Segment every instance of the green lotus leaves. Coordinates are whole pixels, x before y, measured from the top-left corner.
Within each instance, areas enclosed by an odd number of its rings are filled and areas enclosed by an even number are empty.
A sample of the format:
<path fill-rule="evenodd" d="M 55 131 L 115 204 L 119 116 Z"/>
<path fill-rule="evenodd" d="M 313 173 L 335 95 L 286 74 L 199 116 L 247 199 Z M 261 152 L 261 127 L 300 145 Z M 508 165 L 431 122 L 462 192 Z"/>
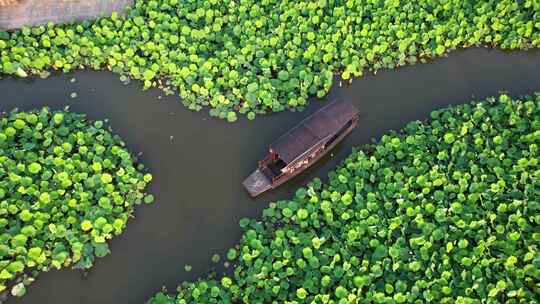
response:
<path fill-rule="evenodd" d="M 540 93 L 534 96 L 513 99 L 505 95 L 475 103 L 434 111 L 429 123 L 411 122 L 400 132 L 392 132 L 383 136 L 378 143 L 353 152 L 345 161 L 332 172 L 326 186 L 317 179 L 298 189 L 292 199 L 268 204 L 261 221 L 243 219 L 241 225 L 244 230 L 239 246 L 240 254 L 227 254 L 235 270 L 218 281 L 210 279 L 184 283 L 179 286 L 175 297 L 159 294 L 148 303 L 455 303 L 532 303 L 537 301 L 540 288 L 540 170 L 538 145 L 540 141 Z M 449 156 L 442 159 L 437 155 L 444 151 Z M 477 138 L 483 138 L 482 144 L 474 144 Z M 209 290 L 210 286 L 219 288 L 220 292 Z M 201 281 L 209 288 L 200 289 Z"/>
<path fill-rule="evenodd" d="M 112 176 L 110 174 L 106 173 L 105 173 L 101 175 L 100 179 L 103 184 L 107 184 L 112 182 Z"/>
<path fill-rule="evenodd" d="M 227 259 L 233 261 L 231 260 L 235 260 L 237 257 L 237 252 L 236 250 L 231 248 L 231 249 L 228 250 L 227 255 Z"/>
<path fill-rule="evenodd" d="M 153 203 L 154 201 L 154 196 L 151 194 L 148 195 L 144 197 L 144 202 L 148 204 Z"/>
<path fill-rule="evenodd" d="M 83 220 L 81 223 L 81 229 L 84 231 L 88 231 L 92 229 L 92 222 L 88 220 Z"/>
<path fill-rule="evenodd" d="M 42 254 L 42 249 L 37 247 L 33 247 L 28 250 L 28 257 L 29 257 L 33 260 L 37 261 L 41 258 Z"/>
<path fill-rule="evenodd" d="M 108 245 L 105 243 L 96 243 L 98 244 L 94 244 L 95 255 L 98 257 L 103 257 L 110 253 L 110 251 Z"/>
<path fill-rule="evenodd" d="M 31 163 L 28 167 L 28 171 L 33 174 L 36 174 L 40 172 L 42 167 L 41 166 L 39 163 Z"/>
<path fill-rule="evenodd" d="M 312 0 L 306 1 L 206 1 L 136 0 L 124 17 L 116 14 L 98 20 L 65 25 L 45 25 L 8 32 L 0 32 L 0 73 L 21 77 L 44 74 L 52 69 L 68 72 L 80 68 L 107 69 L 120 75 L 123 80 L 133 79 L 142 80 L 145 88 L 158 87 L 169 93 L 176 89 L 187 109 L 196 110 L 209 106 L 211 115 L 233 122 L 237 114 L 247 115 L 251 119 L 271 111 L 277 112 L 289 109 L 303 109 L 310 96 L 324 97 L 332 85 L 334 73 L 346 80 L 362 76 L 366 70 L 392 69 L 441 56 L 454 49 L 483 45 L 510 50 L 537 48 L 540 44 L 539 9 L 536 1 L 529 0 L 433 1 Z"/>
<path fill-rule="evenodd" d="M 26 287 L 38 274 L 54 268 L 59 269 L 71 266 L 75 268 L 91 268 L 95 256 L 102 257 L 110 252 L 106 241 L 122 232 L 129 217 L 132 213 L 136 197 L 143 196 L 146 185 L 152 179 L 150 174 L 138 170 L 121 140 L 102 128 L 102 123 L 89 124 L 84 115 L 63 111 L 52 112 L 46 108 L 29 112 L 13 111 L 0 117 L 0 246 L 0 290 L 10 288 L 11 295 L 20 296 L 26 292 Z"/>
<path fill-rule="evenodd" d="M 13 278 L 13 274 L 12 274 L 8 271 L 5 269 L 3 269 L 0 273 L 0 280 L 8 280 L 12 278 Z"/>
<path fill-rule="evenodd" d="M 296 292 L 297 296 L 300 300 L 304 300 L 308 295 L 308 292 L 303 288 L 298 288 Z"/>
<path fill-rule="evenodd" d="M 22 272 L 24 269 L 25 268 L 23 263 L 19 261 L 16 261 L 9 263 L 5 269 L 10 272 L 10 273 L 15 274 L 19 272 Z"/>
<path fill-rule="evenodd" d="M 345 298 L 347 297 L 349 293 L 348 293 L 347 289 L 341 286 L 338 286 L 335 290 L 335 296 L 340 299 Z"/>

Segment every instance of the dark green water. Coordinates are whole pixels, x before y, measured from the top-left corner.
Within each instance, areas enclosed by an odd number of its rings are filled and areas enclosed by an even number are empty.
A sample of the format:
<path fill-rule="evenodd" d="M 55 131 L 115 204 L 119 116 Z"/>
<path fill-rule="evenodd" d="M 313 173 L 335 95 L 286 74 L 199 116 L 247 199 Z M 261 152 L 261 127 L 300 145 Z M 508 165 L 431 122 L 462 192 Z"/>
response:
<path fill-rule="evenodd" d="M 211 118 L 204 112 L 189 112 L 173 97 L 157 98 L 162 93 L 157 90 L 142 92 L 140 83 L 123 86 L 114 74 L 103 72 L 79 72 L 72 75 L 55 76 L 48 79 L 22 80 L 5 79 L 0 82 L 0 110 L 27 109 L 48 105 L 54 109 L 69 105 L 73 111 L 87 113 L 90 119 L 109 119 L 114 132 L 122 136 L 134 153 L 143 152 L 141 159 L 151 170 L 155 178 L 149 190 L 156 196 L 156 203 L 138 208 L 125 233 L 111 241 L 112 254 L 99 260 L 86 277 L 79 271 L 71 270 L 54 271 L 41 275 L 22 299 L 10 299 L 8 303 L 45 304 L 97 304 L 142 303 L 165 285 L 172 292 L 180 281 L 196 279 L 212 267 L 211 256 L 217 252 L 223 257 L 227 249 L 237 243 L 241 233 L 238 222 L 241 217 L 258 217 L 268 202 L 289 197 L 296 188 L 317 176 L 322 178 L 350 152 L 352 147 L 368 143 L 390 129 L 398 129 L 411 120 L 425 119 L 431 110 L 497 94 L 502 89 L 513 95 L 524 95 L 540 89 L 540 51 L 506 53 L 484 49 L 471 49 L 452 53 L 449 57 L 430 63 L 383 72 L 357 80 L 348 86 L 335 86 L 328 98 L 340 96 L 352 99 L 361 112 L 359 127 L 329 155 L 308 171 L 276 190 L 252 200 L 242 188 L 241 182 L 255 167 L 258 160 L 264 156 L 268 144 L 302 119 L 322 106 L 317 100 L 303 113 L 282 113 L 259 118 L 253 122 L 241 120 L 233 124 Z M 184 264 L 193 265 L 193 270 L 187 274 L 183 269 Z M 69 99 L 70 92 L 77 92 L 78 98 Z M 78 79 L 75 83 L 68 82 L 71 77 Z"/>

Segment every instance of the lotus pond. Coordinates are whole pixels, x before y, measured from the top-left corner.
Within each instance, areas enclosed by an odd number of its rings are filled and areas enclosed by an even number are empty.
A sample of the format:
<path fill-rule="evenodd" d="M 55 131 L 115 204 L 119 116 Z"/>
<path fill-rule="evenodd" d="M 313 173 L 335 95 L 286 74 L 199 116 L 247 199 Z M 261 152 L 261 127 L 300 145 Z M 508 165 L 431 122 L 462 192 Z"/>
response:
<path fill-rule="evenodd" d="M 244 218 L 239 222 L 244 231 L 238 249 L 230 248 L 226 257 L 235 265 L 233 276 L 181 284 L 176 299 L 160 292 L 148 304 L 225 303 L 327 303 L 335 304 L 370 303 L 480 303 L 484 302 L 517 303 L 535 303 L 540 293 L 540 91 L 535 95 L 513 100 L 506 95 L 432 112 L 429 123 L 411 122 L 399 132 L 384 134 L 378 143 L 362 147 L 365 151 L 354 151 L 331 173 L 327 185 L 317 178 L 297 190 L 293 198 L 272 203 L 263 212 L 262 221 Z"/>
<path fill-rule="evenodd" d="M 68 105 L 70 113 L 86 113 L 89 121 L 104 121 L 103 129 L 112 126 L 113 133 L 121 137 L 126 146 L 153 175 L 152 183 L 144 190 L 155 195 L 156 205 L 138 206 L 135 211 L 136 220 L 128 220 L 127 229 L 109 243 L 111 254 L 96 260 L 90 271 L 54 270 L 40 274 L 22 299 L 12 298 L 7 303 L 144 303 L 165 285 L 173 295 L 180 281 L 195 281 L 213 267 L 220 273 L 233 270 L 222 266 L 230 251 L 240 240 L 243 230 L 237 225 L 242 217 L 259 218 L 269 202 L 292 198 L 296 190 L 315 177 L 323 178 L 351 152 L 351 147 L 369 143 L 371 138 L 402 128 L 409 121 L 427 119 L 430 111 L 453 104 L 470 102 L 472 95 L 481 98 L 498 94 L 499 90 L 508 90 L 511 95 L 530 94 L 538 89 L 540 52 L 506 53 L 484 49 L 471 49 L 454 53 L 449 58 L 437 60 L 430 64 L 379 73 L 375 76 L 368 76 L 350 86 L 334 86 L 329 98 L 337 96 L 352 98 L 361 111 L 361 122 L 359 128 L 315 167 L 284 186 L 252 202 L 239 184 L 266 151 L 268 143 L 321 106 L 316 100 L 306 112 L 266 116 L 251 122 L 242 119 L 237 124 L 228 124 L 199 113 L 189 112 L 179 106 L 175 97 L 161 95 L 162 91 L 152 90 L 141 93 L 141 84 L 122 85 L 113 74 L 100 72 L 78 72 L 69 75 L 53 76 L 48 79 L 7 79 L 0 81 L 0 88 L 3 93 L 0 109 L 5 112 L 17 107 L 26 112 L 47 105 L 54 111 L 62 111 Z M 192 266 L 186 273 L 186 265 Z M 243 256 L 238 249 L 237 257 Z"/>
<path fill-rule="evenodd" d="M 540 3 L 535 0 L 428 1 L 324 0 L 297 1 L 253 0 L 229 0 L 219 1 L 137 0 L 124 17 L 117 14 L 95 21 L 78 24 L 55 26 L 51 24 L 9 32 L 0 32 L 0 73 L 22 76 L 46 74 L 52 69 L 69 71 L 80 68 L 108 69 L 117 73 L 125 80 L 130 78 L 143 80 L 145 89 L 156 85 L 170 92 L 170 88 L 178 90 L 183 104 L 190 109 L 210 108 L 210 115 L 236 122 L 238 112 L 253 120 L 255 115 L 305 107 L 309 96 L 323 97 L 331 87 L 334 72 L 345 80 L 362 75 L 365 70 L 391 69 L 432 59 L 458 48 L 485 45 L 509 50 L 535 48 L 540 45 Z"/>
<path fill-rule="evenodd" d="M 152 195 L 143 197 L 146 184 L 152 180 L 151 174 L 140 172 L 144 167 L 141 163 L 136 168 L 129 153 L 120 138 L 103 129 L 103 121 L 97 121 L 90 125 L 82 115 L 63 111 L 50 112 L 48 108 L 27 112 L 14 111 L 4 114 L 0 120 L 0 215 L 0 242 L 0 292 L 20 297 L 25 294 L 26 288 L 42 272 L 71 266 L 76 269 L 88 269 L 93 265 L 94 257 L 102 257 L 110 253 L 107 241 L 123 231 L 135 204 L 140 204 L 143 200 L 148 203 L 152 202 Z"/>

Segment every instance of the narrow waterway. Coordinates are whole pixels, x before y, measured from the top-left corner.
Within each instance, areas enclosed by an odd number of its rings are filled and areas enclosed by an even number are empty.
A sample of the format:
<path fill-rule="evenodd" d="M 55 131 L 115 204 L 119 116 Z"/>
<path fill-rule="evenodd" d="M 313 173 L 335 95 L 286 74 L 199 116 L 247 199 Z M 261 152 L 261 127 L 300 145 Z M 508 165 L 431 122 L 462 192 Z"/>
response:
<path fill-rule="evenodd" d="M 259 217 L 268 202 L 289 197 L 296 188 L 317 176 L 323 178 L 355 147 L 367 143 L 389 130 L 395 130 L 412 120 L 425 119 L 431 110 L 508 91 L 512 95 L 524 95 L 540 89 L 540 51 L 506 53 L 482 48 L 459 51 L 430 63 L 381 72 L 356 80 L 350 85 L 341 87 L 337 84 L 327 98 L 341 96 L 352 100 L 361 111 L 359 127 L 329 155 L 308 171 L 276 190 L 252 200 L 242 188 L 241 182 L 255 167 L 258 160 L 264 156 L 268 144 L 302 119 L 322 106 L 316 99 L 306 111 L 297 113 L 285 112 L 248 121 L 244 119 L 232 124 L 208 116 L 205 110 L 199 113 L 188 111 L 172 96 L 159 97 L 163 92 L 156 90 L 142 92 L 140 83 L 123 85 L 116 75 L 106 72 L 81 72 L 42 79 L 5 79 L 0 81 L 0 110 L 7 111 L 16 108 L 26 110 L 47 105 L 57 110 L 69 105 L 72 111 L 87 113 L 90 119 L 109 119 L 113 131 L 122 136 L 133 153 L 142 153 L 141 159 L 151 170 L 155 178 L 149 190 L 157 197 L 154 205 L 139 206 L 125 233 L 111 241 L 112 254 L 98 261 L 86 276 L 75 270 L 52 271 L 41 275 L 22 299 L 10 299 L 8 303 L 47 304 L 141 304 L 165 285 L 172 293 L 180 281 L 196 279 L 215 265 L 210 258 L 215 252 L 223 256 L 227 249 L 237 243 L 241 233 L 238 222 L 241 217 Z M 194 266 L 190 273 L 184 271 L 185 263 Z M 71 92 L 76 92 L 78 97 L 70 98 Z"/>

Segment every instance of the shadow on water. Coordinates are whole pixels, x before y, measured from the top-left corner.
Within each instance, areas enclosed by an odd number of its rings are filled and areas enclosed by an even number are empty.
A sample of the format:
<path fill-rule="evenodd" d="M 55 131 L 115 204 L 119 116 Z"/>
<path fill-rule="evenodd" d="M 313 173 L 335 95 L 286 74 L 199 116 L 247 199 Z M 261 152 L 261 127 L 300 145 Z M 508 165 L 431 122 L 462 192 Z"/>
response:
<path fill-rule="evenodd" d="M 48 105 L 56 110 L 69 104 L 73 111 L 87 113 L 90 119 L 109 119 L 114 132 L 122 136 L 133 153 L 143 152 L 141 159 L 151 170 L 155 177 L 149 191 L 155 194 L 156 204 L 138 207 L 126 231 L 111 242 L 112 255 L 99 259 L 86 278 L 81 272 L 72 270 L 54 271 L 41 275 L 23 299 L 12 299 L 7 303 L 98 304 L 143 303 L 165 284 L 172 293 L 179 282 L 199 277 L 212 267 L 211 257 L 215 252 L 224 257 L 226 249 L 236 244 L 241 234 L 238 222 L 241 217 L 259 217 L 267 202 L 288 198 L 296 188 L 316 176 L 323 177 L 349 153 L 352 147 L 368 143 L 388 130 L 401 128 L 408 121 L 426 118 L 430 110 L 496 94 L 503 89 L 514 95 L 524 95 L 540 89 L 540 51 L 507 53 L 485 49 L 470 49 L 452 53 L 449 57 L 436 60 L 432 63 L 379 72 L 376 76 L 367 76 L 346 87 L 335 86 L 328 98 L 342 96 L 352 99 L 361 111 L 361 119 L 358 127 L 334 152 L 308 171 L 276 190 L 264 195 L 253 201 L 242 188 L 241 182 L 254 168 L 267 149 L 269 143 L 323 104 L 317 101 L 302 113 L 282 113 L 259 118 L 251 123 L 245 119 L 233 124 L 209 117 L 206 113 L 189 112 L 173 97 L 158 98 L 161 92 L 157 90 L 142 92 L 140 84 L 122 85 L 116 75 L 106 72 L 77 72 L 72 75 L 55 76 L 45 80 L 19 80 L 7 79 L 0 81 L 0 110 L 6 111 L 17 107 L 24 110 Z M 184 264 L 193 265 L 193 270 L 187 274 L 183 269 Z M 78 98 L 69 99 L 70 92 L 78 92 Z M 73 76 L 78 80 L 73 83 L 68 80 Z"/>

